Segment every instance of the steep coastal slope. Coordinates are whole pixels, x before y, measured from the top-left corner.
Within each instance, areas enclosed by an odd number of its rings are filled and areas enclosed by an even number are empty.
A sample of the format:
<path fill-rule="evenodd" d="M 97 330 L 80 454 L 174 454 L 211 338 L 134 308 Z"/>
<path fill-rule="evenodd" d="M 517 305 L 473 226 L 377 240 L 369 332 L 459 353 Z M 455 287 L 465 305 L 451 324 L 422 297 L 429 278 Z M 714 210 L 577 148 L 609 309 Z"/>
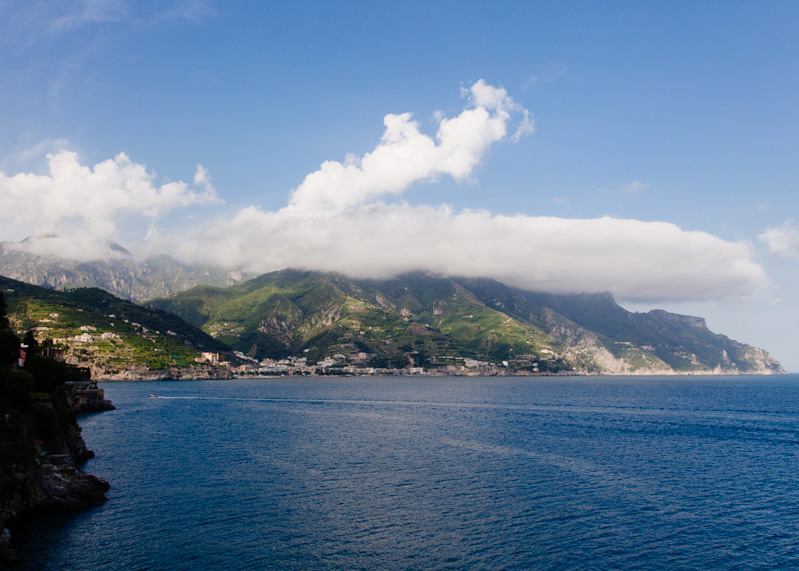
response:
<path fill-rule="evenodd" d="M 86 288 L 69 291 L 56 291 L 0 277 L 0 289 L 6 296 L 11 326 L 18 331 L 33 331 L 40 342 L 51 339 L 53 348 L 69 363 L 90 368 L 94 380 L 108 379 L 178 377 L 219 376 L 219 370 L 196 363 L 203 351 L 226 351 L 228 347 L 172 314 L 151 310 L 119 298 L 97 288 Z"/>
<path fill-rule="evenodd" d="M 735 341 L 709 330 L 703 318 L 675 314 L 656 309 L 645 313 L 631 313 L 617 305 L 610 294 L 604 294 L 591 296 L 578 294 L 556 296 L 549 294 L 520 292 L 520 294 L 535 303 L 547 306 L 618 345 L 634 345 L 645 348 L 676 370 L 688 370 L 700 363 L 712 370 L 719 372 L 734 370 L 741 372 L 782 371 L 775 366 L 775 362 L 764 350 Z"/>
<path fill-rule="evenodd" d="M 80 463 L 93 456 L 82 439 L 75 415 L 68 402 L 65 382 L 88 382 L 88 372 L 44 357 L 32 346 L 27 346 L 24 361 L 20 349 L 20 340 L 9 327 L 4 296 L 0 293 L 0 569 L 16 562 L 16 556 L 10 546 L 7 525 L 31 513 L 77 509 L 105 501 L 106 482 L 76 469 Z"/>
<path fill-rule="evenodd" d="M 409 274 L 390 280 L 353 280 L 339 274 L 286 270 L 264 275 L 227 288 L 200 286 L 165 299 L 152 300 L 148 306 L 177 314 L 215 338 L 256 359 L 304 355 L 311 363 L 337 354 L 361 360 L 373 366 L 420 366 L 436 369 L 460 359 L 476 359 L 523 372 L 563 372 L 621 374 L 722 373 L 782 373 L 782 367 L 764 351 L 710 332 L 702 319 L 657 311 L 641 314 L 625 311 L 608 294 L 560 295 L 521 291 L 487 279 L 442 278 L 421 274 Z"/>
<path fill-rule="evenodd" d="M 623 374 L 720 373 L 782 373 L 782 368 L 766 352 L 708 331 L 703 319 L 656 310 L 634 314 L 617 305 L 610 294 L 552 294 L 514 289 L 490 279 L 443 278 L 413 273 L 389 280 L 354 280 L 338 274 L 289 270 L 271 273 L 223 287 L 239 278 L 183 266 L 166 257 L 137 266 L 124 248 L 108 243 L 115 256 L 112 261 L 87 264 L 37 257 L 5 243 L 0 265 L 11 263 L 26 281 L 38 281 L 54 288 L 91 282 L 135 299 L 149 294 L 168 295 L 145 303 L 153 312 L 125 302 L 98 289 L 80 289 L 70 292 L 34 291 L 19 282 L 0 283 L 9 293 L 17 330 L 35 329 L 41 336 L 61 339 L 69 360 L 90 367 L 97 378 L 151 378 L 151 371 L 169 371 L 161 376 L 180 377 L 195 364 L 200 352 L 237 350 L 256 360 L 302 358 L 314 364 L 336 357 L 337 362 L 392 369 L 410 367 L 442 372 L 469 359 L 501 368 L 489 372 L 549 373 L 556 372 Z M 203 331 L 205 335 L 181 322 L 167 322 L 173 313 Z M 180 291 L 199 281 L 203 284 Z"/>
<path fill-rule="evenodd" d="M 762 349 L 741 343 L 710 331 L 703 318 L 670 313 L 662 310 L 652 310 L 646 313 L 629 312 L 617 304 L 610 293 L 590 294 L 554 294 L 526 291 L 507 287 L 493 280 L 461 280 L 487 305 L 500 307 L 509 314 L 518 316 L 547 328 L 546 322 L 550 322 L 550 332 L 571 347 L 587 344 L 596 348 L 601 345 L 617 359 L 641 369 L 655 365 L 657 369 L 665 366 L 676 371 L 688 371 L 728 373 L 733 372 L 748 373 L 783 372 L 779 364 Z M 584 337 L 575 337 L 576 329 L 552 321 L 554 314 L 566 319 L 565 323 L 578 324 Z M 586 338 L 585 332 L 592 332 Z"/>
<path fill-rule="evenodd" d="M 256 358 L 278 358 L 301 354 L 313 361 L 335 354 L 366 353 L 377 365 L 406 366 L 410 361 L 420 366 L 431 358 L 492 356 L 493 360 L 502 360 L 515 345 L 527 352 L 537 347 L 548 348 L 558 343 L 544 333 L 488 308 L 454 282 L 421 276 L 400 282 L 356 282 L 340 275 L 288 270 L 265 275 L 228 288 L 199 287 L 169 298 L 150 302 L 149 306 L 173 312 L 233 347 Z"/>

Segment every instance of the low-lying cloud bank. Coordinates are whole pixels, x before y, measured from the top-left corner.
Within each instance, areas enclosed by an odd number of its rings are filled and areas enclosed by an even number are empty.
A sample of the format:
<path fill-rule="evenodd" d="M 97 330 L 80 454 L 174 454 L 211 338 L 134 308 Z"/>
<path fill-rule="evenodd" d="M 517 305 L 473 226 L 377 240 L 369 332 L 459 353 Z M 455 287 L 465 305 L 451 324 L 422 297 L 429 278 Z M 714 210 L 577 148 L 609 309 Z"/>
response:
<path fill-rule="evenodd" d="M 350 156 L 343 162 L 327 161 L 290 193 L 287 207 L 269 213 L 253 205 L 189 237 L 167 235 L 152 228 L 145 240 L 149 248 L 171 253 L 191 262 L 216 263 L 258 273 L 291 267 L 341 272 L 356 277 L 384 278 L 413 270 L 470 277 L 491 277 L 510 285 L 544 291 L 611 291 L 621 300 L 641 302 L 688 301 L 743 298 L 755 294 L 768 283 L 762 267 L 753 261 L 751 247 L 746 243 L 729 242 L 704 232 L 687 232 L 670 223 L 605 218 L 581 220 L 523 215 L 503 216 L 480 210 L 455 211 L 447 206 L 412 206 L 398 199 L 404 190 L 415 183 L 436 181 L 442 175 L 468 181 L 491 145 L 499 140 L 517 140 L 533 130 L 532 115 L 503 90 L 479 81 L 463 92 L 469 103 L 456 118 L 439 117 L 435 137 L 424 134 L 409 113 L 384 117 L 385 131 L 376 149 L 360 157 Z M 74 153 L 63 152 L 49 156 L 51 176 L 24 174 L 8 177 L 0 172 L 0 219 L 31 228 L 31 233 L 54 231 L 67 220 L 82 222 L 79 237 L 86 252 L 92 236 L 107 254 L 105 238 L 114 239 L 117 223 L 131 214 L 154 220 L 175 208 L 220 201 L 203 168 L 199 167 L 192 187 L 182 182 L 153 186 L 154 175 L 122 154 L 91 169 L 80 165 Z"/>
<path fill-rule="evenodd" d="M 581 220 L 524 216 L 497 216 L 484 211 L 453 212 L 451 208 L 384 204 L 380 202 L 331 213 L 264 212 L 254 207 L 243 210 L 230 221 L 221 222 L 198 238 L 183 244 L 179 253 L 187 259 L 220 259 L 257 273 L 291 267 L 342 272 L 355 277 L 385 278 L 407 271 L 422 270 L 438 274 L 471 277 L 491 277 L 510 285 L 541 291 L 611 291 L 620 299 L 640 302 L 739 298 L 754 294 L 767 283 L 763 269 L 751 259 L 748 245 L 728 242 L 704 232 L 687 232 L 672 224 L 608 218 Z"/>

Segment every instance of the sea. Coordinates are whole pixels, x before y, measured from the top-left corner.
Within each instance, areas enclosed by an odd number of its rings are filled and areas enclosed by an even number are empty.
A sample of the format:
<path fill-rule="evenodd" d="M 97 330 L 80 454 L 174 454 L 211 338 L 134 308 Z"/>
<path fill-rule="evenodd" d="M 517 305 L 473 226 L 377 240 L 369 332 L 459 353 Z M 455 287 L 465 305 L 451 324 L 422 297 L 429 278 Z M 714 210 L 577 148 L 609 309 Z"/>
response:
<path fill-rule="evenodd" d="M 799 568 L 799 375 L 778 376 L 572 377 L 376 377 L 255 379 L 101 384 L 117 410 L 80 416 L 84 439 L 97 455 L 82 468 L 109 481 L 108 503 L 77 513 L 38 517 L 12 529 L 12 541 L 24 561 L 18 569 L 43 570 L 574 570 L 774 570 Z"/>

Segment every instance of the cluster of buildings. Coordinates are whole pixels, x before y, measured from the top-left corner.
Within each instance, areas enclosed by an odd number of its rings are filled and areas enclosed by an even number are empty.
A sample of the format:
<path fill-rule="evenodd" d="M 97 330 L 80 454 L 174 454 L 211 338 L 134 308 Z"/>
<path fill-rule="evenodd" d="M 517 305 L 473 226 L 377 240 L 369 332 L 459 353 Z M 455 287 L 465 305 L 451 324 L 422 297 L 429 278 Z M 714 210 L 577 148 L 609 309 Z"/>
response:
<path fill-rule="evenodd" d="M 428 367 L 410 366 L 398 368 L 369 367 L 368 362 L 370 356 L 364 353 L 350 355 L 336 354 L 310 365 L 307 358 L 294 356 L 283 359 L 266 359 L 259 361 L 236 351 L 234 364 L 220 360 L 220 354 L 203 353 L 203 361 L 229 367 L 232 373 L 238 376 L 266 376 L 339 375 L 367 376 L 372 375 L 429 375 L 452 376 L 491 376 L 518 373 L 511 369 L 507 361 L 499 364 L 461 357 L 448 357 L 441 360 L 447 362 Z"/>

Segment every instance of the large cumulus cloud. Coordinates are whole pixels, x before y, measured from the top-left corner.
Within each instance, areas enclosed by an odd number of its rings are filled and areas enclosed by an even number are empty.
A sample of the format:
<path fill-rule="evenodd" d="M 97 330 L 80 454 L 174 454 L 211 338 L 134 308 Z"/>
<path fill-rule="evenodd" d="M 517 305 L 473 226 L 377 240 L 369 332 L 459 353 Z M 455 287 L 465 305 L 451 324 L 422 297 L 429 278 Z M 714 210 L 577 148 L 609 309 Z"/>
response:
<path fill-rule="evenodd" d="M 581 220 L 525 215 L 503 216 L 480 210 L 455 210 L 445 205 L 411 205 L 401 200 L 402 192 L 413 184 L 451 177 L 457 181 L 470 180 L 490 146 L 501 140 L 514 141 L 533 131 L 533 116 L 504 91 L 480 80 L 462 92 L 468 103 L 459 115 L 448 118 L 439 113 L 435 135 L 424 134 L 410 113 L 386 115 L 383 135 L 373 151 L 339 161 L 326 161 L 290 193 L 286 207 L 268 212 L 254 204 L 188 236 L 151 232 L 149 244 L 193 262 L 214 262 L 256 273 L 289 267 L 336 271 L 358 277 L 384 278 L 417 269 L 438 274 L 495 278 L 510 285 L 544 291 L 611 291 L 622 300 L 643 302 L 688 301 L 743 298 L 756 293 L 768 282 L 763 269 L 753 259 L 749 243 L 727 241 L 704 232 L 686 231 L 673 224 L 608 218 Z M 204 170 L 199 166 L 193 187 L 181 182 L 154 186 L 152 174 L 123 155 L 90 168 L 79 165 L 73 153 L 51 155 L 50 177 L 0 175 L 0 217 L 34 225 L 53 225 L 67 217 L 83 221 L 83 231 L 99 238 L 113 231 L 118 220 L 132 213 L 154 219 L 172 209 L 219 200 Z M 48 199 L 45 210 L 21 202 L 31 194 Z"/>
<path fill-rule="evenodd" d="M 316 171 L 308 175 L 299 187 L 292 192 L 289 201 L 289 210 L 329 210 L 366 202 L 386 194 L 398 195 L 412 184 L 419 181 L 432 180 L 441 175 L 450 175 L 457 181 L 467 180 L 491 144 L 506 137 L 512 114 L 520 116 L 514 139 L 534 130 L 531 114 L 510 98 L 505 89 L 493 87 L 480 80 L 462 93 L 469 99 L 470 106 L 454 118 L 439 117 L 439 124 L 435 139 L 422 133 L 410 113 L 386 115 L 384 119 L 385 130 L 380 142 L 374 150 L 361 157 L 350 155 L 345 162 L 327 161 Z"/>
<path fill-rule="evenodd" d="M 31 241 L 26 245 L 36 253 L 52 255 L 54 244 L 60 244 L 62 254 L 69 253 L 82 259 L 90 259 L 94 255 L 105 255 L 104 239 L 116 237 L 118 224 L 127 217 L 135 216 L 154 221 L 174 209 L 200 204 L 221 202 L 205 169 L 199 164 L 195 173 L 192 186 L 182 181 L 164 183 L 159 186 L 154 183 L 155 174 L 147 171 L 146 166 L 132 162 L 124 152 L 91 168 L 80 163 L 76 153 L 63 150 L 47 155 L 49 175 L 22 173 L 10 176 L 0 172 L 0 221 L 26 229 L 33 234 L 70 232 L 70 236 L 62 236 L 60 241 Z"/>

